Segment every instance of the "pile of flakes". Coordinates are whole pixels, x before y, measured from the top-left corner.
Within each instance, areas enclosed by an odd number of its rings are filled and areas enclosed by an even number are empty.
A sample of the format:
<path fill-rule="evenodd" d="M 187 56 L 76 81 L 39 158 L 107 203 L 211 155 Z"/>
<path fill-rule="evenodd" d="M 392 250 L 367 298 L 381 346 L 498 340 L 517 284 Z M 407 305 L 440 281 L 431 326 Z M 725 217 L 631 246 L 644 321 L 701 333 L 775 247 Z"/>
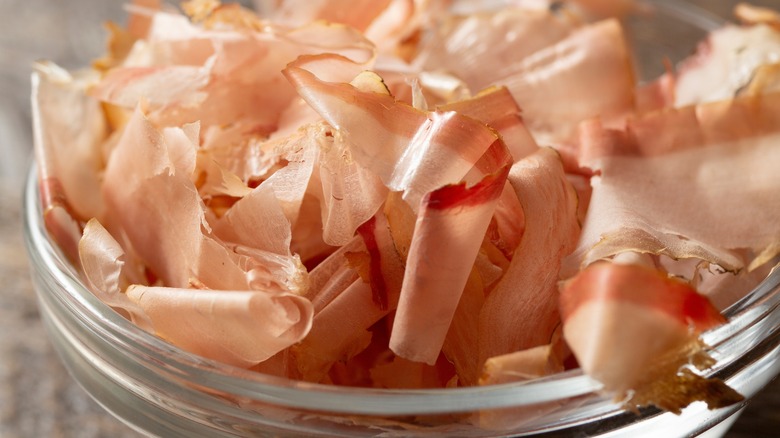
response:
<path fill-rule="evenodd" d="M 535 378 L 579 367 L 629 406 L 655 405 L 676 412 L 696 399 L 718 408 L 742 398 L 723 383 L 690 370 L 713 365 L 699 334 L 726 321 L 719 312 L 767 277 L 780 248 L 780 17 L 772 11 L 741 5 L 736 14 L 744 23 L 716 30 L 680 68 L 639 87 L 619 15 L 631 9 L 631 2 L 568 1 L 333 0 L 264 2 L 261 16 L 235 5 L 206 0 L 183 3 L 184 13 L 160 8 L 155 0 L 138 0 L 131 5 L 127 29 L 110 24 L 109 53 L 86 71 L 68 72 L 48 62 L 38 63 L 33 74 L 36 148 L 45 223 L 52 237 L 80 269 L 87 285 L 101 300 L 146 330 L 186 350 L 228 364 L 293 379 L 339 385 L 390 388 L 428 388 L 485 385 Z"/>

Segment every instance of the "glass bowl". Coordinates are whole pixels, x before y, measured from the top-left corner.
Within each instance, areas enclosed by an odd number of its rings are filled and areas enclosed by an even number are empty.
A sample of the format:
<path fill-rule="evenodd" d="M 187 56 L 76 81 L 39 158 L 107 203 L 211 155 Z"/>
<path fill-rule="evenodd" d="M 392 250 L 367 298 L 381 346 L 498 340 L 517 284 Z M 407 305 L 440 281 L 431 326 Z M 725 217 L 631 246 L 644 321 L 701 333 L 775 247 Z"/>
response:
<path fill-rule="evenodd" d="M 221 364 L 186 352 L 141 330 L 95 298 L 46 233 L 42 219 L 35 166 L 29 172 L 24 202 L 24 236 L 43 320 L 57 351 L 71 374 L 98 403 L 133 429 L 152 436 L 222 437 L 235 436 L 481 436 L 604 436 L 615 437 L 719 435 L 735 418 L 745 403 L 711 411 L 698 401 L 677 415 L 649 408 L 632 413 L 598 392 L 600 385 L 576 370 L 533 381 L 482 387 L 429 390 L 388 390 L 336 387 L 281 379 Z M 730 322 L 702 335 L 717 363 L 706 375 L 723 379 L 749 400 L 780 372 L 780 273 L 775 269 L 761 285 L 724 312 Z M 655 13 L 630 19 L 630 38 L 638 50 L 640 76 L 650 78 L 659 72 L 663 55 L 675 61 L 690 53 L 694 42 L 720 23 L 680 1 L 655 1 Z M 463 420 L 491 414 L 503 421 L 500 429 L 485 429 Z"/>

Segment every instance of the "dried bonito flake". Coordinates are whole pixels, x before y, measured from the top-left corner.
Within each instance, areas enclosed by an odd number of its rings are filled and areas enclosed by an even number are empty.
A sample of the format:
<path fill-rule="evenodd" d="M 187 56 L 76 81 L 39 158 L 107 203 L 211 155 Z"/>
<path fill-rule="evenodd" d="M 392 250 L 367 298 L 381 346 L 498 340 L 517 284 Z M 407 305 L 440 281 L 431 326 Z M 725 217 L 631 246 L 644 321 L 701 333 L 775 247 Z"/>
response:
<path fill-rule="evenodd" d="M 34 130 L 44 219 L 51 236 L 80 270 L 94 294 L 136 324 L 186 350 L 228 364 L 311 382 L 391 388 L 491 385 L 543 377 L 579 366 L 631 408 L 651 404 L 675 412 L 697 399 L 718 408 L 741 400 L 724 382 L 699 376 L 714 363 L 698 335 L 727 321 L 718 313 L 765 277 L 780 252 L 780 179 L 774 165 L 780 161 L 780 33 L 775 12 L 742 5 L 736 12 L 745 25 L 716 30 L 690 59 L 648 84 L 637 86 L 623 26 L 617 18 L 636 6 L 630 1 L 515 2 L 421 1 L 258 1 L 264 14 L 212 0 L 185 2 L 188 17 L 149 0 L 134 1 L 128 30 L 112 26 L 108 55 L 86 72 L 68 72 L 48 62 L 37 63 L 33 77 Z M 491 429 L 506 429 L 559 407 L 554 401 L 531 409 L 486 412 L 463 420 Z"/>
<path fill-rule="evenodd" d="M 158 335 L 191 352 L 208 357 L 214 357 L 228 364 L 245 367 L 255 365 L 268 359 L 286 347 L 299 341 L 308 333 L 312 323 L 312 304 L 303 297 L 290 293 L 271 293 L 264 291 L 216 291 L 133 285 L 126 290 L 127 297 L 141 308 L 151 320 L 154 330 Z"/>
<path fill-rule="evenodd" d="M 460 299 L 459 291 L 463 291 L 505 182 L 509 165 L 467 189 L 464 184 L 447 186 L 429 193 L 422 201 L 409 252 L 399 306 L 394 321 L 393 330 L 390 340 L 390 347 L 398 356 L 432 365 L 436 362 Z M 438 252 L 443 246 L 449 249 L 444 254 Z M 432 308 L 438 309 L 433 315 L 428 311 Z"/>
<path fill-rule="evenodd" d="M 767 23 L 755 17 L 757 23 L 746 27 L 731 25 L 712 32 L 708 39 L 700 44 L 696 54 L 682 65 L 678 74 L 675 94 L 677 107 L 699 103 L 726 100 L 733 97 L 749 84 L 758 68 L 770 64 L 777 63 L 780 50 L 780 35 L 776 22 L 774 27 L 770 26 L 772 22 L 766 17 Z M 744 9 L 737 9 L 744 12 L 742 18 L 745 19 Z"/>
<path fill-rule="evenodd" d="M 479 341 L 477 354 L 481 362 L 493 357 L 548 344 L 555 329 L 560 323 L 557 299 L 558 270 L 562 259 L 574 249 L 580 229 L 577 217 L 577 198 L 574 190 L 567 180 L 559 155 L 552 148 L 544 148 L 512 165 L 508 179 L 523 209 L 525 225 L 522 238 L 503 276 L 487 296 L 479 316 Z"/>
<path fill-rule="evenodd" d="M 770 25 L 780 29 L 780 12 L 767 8 L 755 6 L 745 3 L 740 3 L 735 8 L 734 13 L 741 22 L 752 25 L 761 23 Z"/>
<path fill-rule="evenodd" d="M 753 269 L 777 255 L 777 219 L 780 208 L 773 191 L 780 185 L 780 175 L 772 170 L 780 158 L 780 148 L 775 147 L 780 139 L 780 93 L 771 93 L 749 97 L 737 97 L 731 100 L 656 111 L 627 121 L 625 131 L 614 131 L 605 135 L 591 131 L 580 145 L 589 147 L 586 163 L 601 173 L 592 179 L 593 192 L 578 249 L 567 260 L 567 275 L 594 261 L 628 250 L 666 255 L 675 259 L 692 258 L 701 259 L 735 272 L 745 268 Z M 747 259 L 737 252 L 741 249 L 750 249 L 755 255 Z"/>
<path fill-rule="evenodd" d="M 718 379 L 706 379 L 685 368 L 687 364 L 704 370 L 713 364 L 698 336 L 701 332 L 726 322 L 717 309 L 691 286 L 664 273 L 645 266 L 608 262 L 599 262 L 591 265 L 566 282 L 561 291 L 561 308 L 564 336 L 584 371 L 604 384 L 606 389 L 622 399 L 627 406 L 636 407 L 651 403 L 661 408 L 677 413 L 691 402 L 699 400 L 705 401 L 712 409 L 740 402 L 744 398 Z"/>

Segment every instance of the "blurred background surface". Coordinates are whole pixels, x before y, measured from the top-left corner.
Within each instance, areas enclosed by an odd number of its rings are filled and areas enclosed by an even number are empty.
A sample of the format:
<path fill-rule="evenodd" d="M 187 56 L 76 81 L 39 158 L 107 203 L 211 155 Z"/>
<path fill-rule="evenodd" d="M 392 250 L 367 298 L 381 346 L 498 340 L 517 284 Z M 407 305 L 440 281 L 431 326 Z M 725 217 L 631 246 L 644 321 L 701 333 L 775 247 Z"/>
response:
<path fill-rule="evenodd" d="M 102 53 L 104 36 L 102 23 L 109 19 L 123 21 L 123 0 L 0 0 L 0 438 L 64 437 L 97 438 L 108 437 L 119 438 L 140 436 L 105 412 L 84 393 L 64 370 L 50 344 L 40 323 L 21 238 L 20 197 L 25 174 L 29 167 L 32 143 L 30 108 L 30 65 L 38 59 L 50 59 L 67 68 L 78 68 Z M 776 381 L 751 403 L 726 436 L 730 438 L 780 437 L 780 382 Z M 689 0 L 717 15 L 728 19 L 736 0 Z M 755 4 L 780 8 L 780 0 L 755 0 Z"/>

